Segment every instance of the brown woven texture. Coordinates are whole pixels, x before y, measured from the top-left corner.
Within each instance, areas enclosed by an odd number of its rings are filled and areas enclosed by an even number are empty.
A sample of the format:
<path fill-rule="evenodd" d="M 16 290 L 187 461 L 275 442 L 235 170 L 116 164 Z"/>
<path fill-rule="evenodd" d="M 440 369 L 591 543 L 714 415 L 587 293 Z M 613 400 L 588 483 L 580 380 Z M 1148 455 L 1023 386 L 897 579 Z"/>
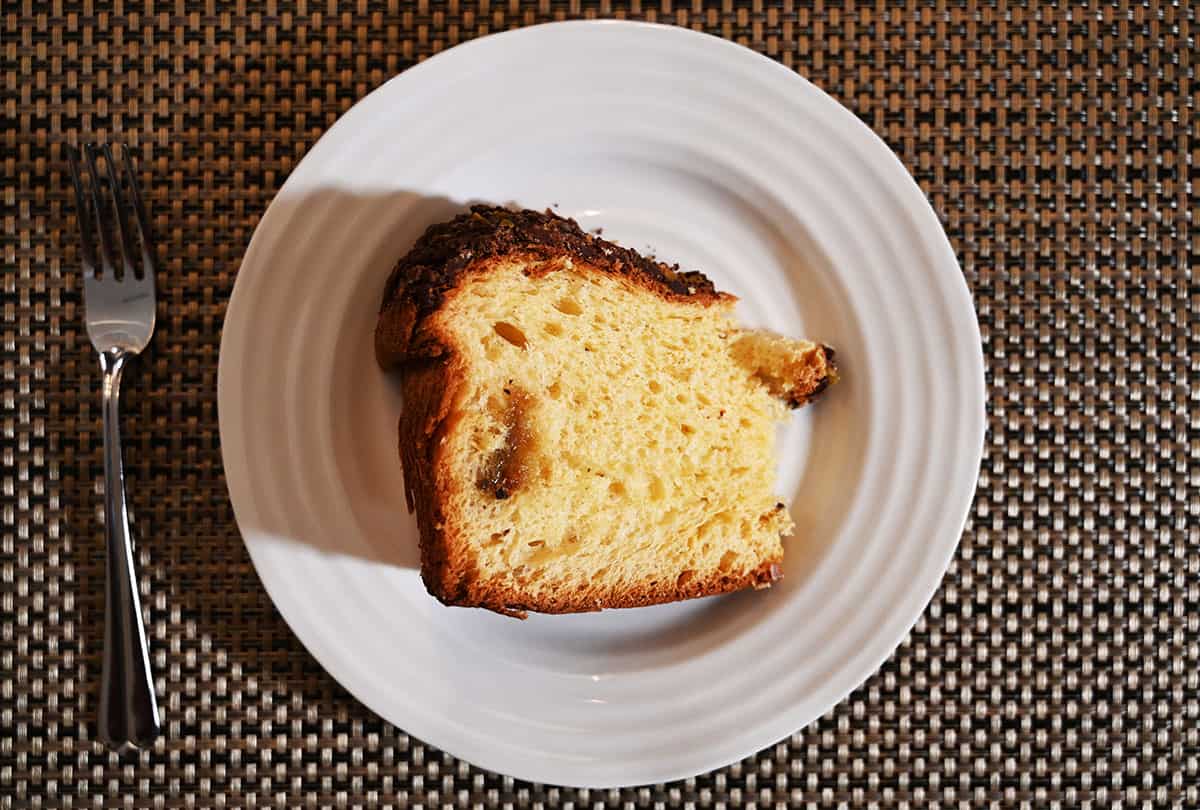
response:
<path fill-rule="evenodd" d="M 0 370 L 0 806 L 534 808 L 968 807 L 1198 807 L 1200 802 L 1200 292 L 1191 270 L 1197 260 L 1197 19 L 1188 3 L 1095 2 L 1066 6 L 960 0 L 925 2 L 490 2 L 407 3 L 360 0 L 72 3 L 4 0 L 1 29 L 3 278 Z M 877 674 L 825 718 L 740 764 L 682 782 L 614 792 L 528 785 L 463 764 L 370 714 L 318 667 L 281 620 L 258 581 L 236 530 L 223 479 L 217 427 L 216 376 L 221 319 L 251 230 L 289 171 L 333 121 L 366 92 L 423 58 L 471 37 L 539 21 L 612 15 L 691 26 L 733 39 L 797 69 L 873 126 L 911 169 L 942 218 L 976 298 L 988 371 L 989 433 L 972 517 L 943 586 L 910 636 Z M 125 443 L 141 578 L 166 733 L 149 751 L 117 756 L 93 741 L 102 618 L 101 445 L 97 363 L 83 331 L 74 221 L 62 144 L 105 139 L 133 144 L 160 241 L 160 323 L 151 348 L 127 379 Z"/>

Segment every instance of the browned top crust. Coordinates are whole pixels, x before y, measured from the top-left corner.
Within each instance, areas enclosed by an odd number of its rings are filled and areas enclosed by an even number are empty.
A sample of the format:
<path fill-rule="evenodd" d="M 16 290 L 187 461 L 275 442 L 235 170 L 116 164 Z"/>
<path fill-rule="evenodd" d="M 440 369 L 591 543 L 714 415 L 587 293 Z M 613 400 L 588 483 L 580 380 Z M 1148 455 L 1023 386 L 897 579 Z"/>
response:
<path fill-rule="evenodd" d="M 559 216 L 551 211 L 513 210 L 497 206 L 479 205 L 447 222 L 432 225 L 398 263 L 385 286 L 376 346 L 380 363 L 388 368 L 414 356 L 437 354 L 436 347 L 411 345 L 419 320 L 438 308 L 444 297 L 470 268 L 490 258 L 520 255 L 540 261 L 565 258 L 591 265 L 603 272 L 624 276 L 667 298 L 694 300 L 699 303 L 730 299 L 730 295 L 716 291 L 711 281 L 700 272 L 681 272 L 677 267 L 658 262 L 584 231 L 575 220 Z"/>
<path fill-rule="evenodd" d="M 473 262 L 497 256 L 515 254 L 541 254 L 545 259 L 565 255 L 610 272 L 644 276 L 646 280 L 677 296 L 717 296 L 711 281 L 700 272 L 680 272 L 677 265 L 669 266 L 583 231 L 575 220 L 557 215 L 551 211 L 511 210 L 497 206 L 475 205 L 469 211 L 447 222 L 431 226 L 397 265 L 385 289 L 385 301 L 399 294 L 411 297 L 422 314 L 437 307 L 444 293 L 454 285 L 456 278 Z"/>

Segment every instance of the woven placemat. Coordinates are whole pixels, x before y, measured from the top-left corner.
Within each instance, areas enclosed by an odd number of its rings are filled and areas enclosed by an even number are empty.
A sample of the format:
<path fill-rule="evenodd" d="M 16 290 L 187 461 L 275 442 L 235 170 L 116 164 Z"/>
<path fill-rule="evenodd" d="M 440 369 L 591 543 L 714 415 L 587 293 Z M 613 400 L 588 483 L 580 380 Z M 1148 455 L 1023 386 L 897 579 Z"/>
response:
<path fill-rule="evenodd" d="M 3 348 L 0 354 L 0 807 L 201 807 L 690 808 L 879 806 L 1198 807 L 1200 795 L 1200 289 L 1192 275 L 1198 258 L 1196 17 L 1189 3 L 1093 2 L 1059 6 L 967 0 L 868 2 L 484 0 L 446 3 L 356 0 L 69 3 L 11 0 L 2 7 Z M 472 768 L 408 736 L 356 704 L 303 650 L 261 589 L 236 530 L 222 475 L 215 396 L 219 331 L 239 259 L 260 214 L 303 153 L 357 98 L 422 58 L 474 36 L 548 20 L 609 15 L 686 25 L 733 39 L 798 70 L 862 117 L 908 164 L 943 220 L 976 298 L 988 369 L 989 431 L 974 510 L 946 582 L 909 638 L 877 674 L 825 718 L 740 764 L 684 782 L 618 791 L 569 790 L 526 784 Z M 141 576 L 166 732 L 150 751 L 116 756 L 92 740 L 102 621 L 101 449 L 95 361 L 82 327 L 74 229 L 62 144 L 88 139 L 130 142 L 151 186 L 162 272 L 158 333 L 128 387 L 126 445 Z"/>

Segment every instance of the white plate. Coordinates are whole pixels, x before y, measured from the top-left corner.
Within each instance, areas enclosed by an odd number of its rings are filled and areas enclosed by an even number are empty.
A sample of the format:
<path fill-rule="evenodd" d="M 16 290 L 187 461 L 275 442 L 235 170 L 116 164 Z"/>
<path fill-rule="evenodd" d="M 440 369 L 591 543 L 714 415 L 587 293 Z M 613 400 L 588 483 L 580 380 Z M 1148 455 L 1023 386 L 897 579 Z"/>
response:
<path fill-rule="evenodd" d="M 221 345 L 219 391 L 221 441 L 232 502 L 250 554 L 272 599 L 299 638 L 329 672 L 371 709 L 408 732 L 477 765 L 538 782 L 604 787 L 670 780 L 720 767 L 772 744 L 820 716 L 871 674 L 902 640 L 933 594 L 955 549 L 974 490 L 984 430 L 984 387 L 980 336 L 967 288 L 935 215 L 901 163 L 862 123 L 815 87 L 769 59 L 719 39 L 676 28 L 608 22 L 543 25 L 472 41 L 412 68 L 366 97 L 338 121 L 294 170 L 253 235 L 230 302 Z M 740 316 L 751 324 L 836 345 L 845 380 L 815 406 L 801 411 L 781 434 L 781 493 L 790 499 L 798 531 L 786 544 L 785 580 L 773 589 L 652 608 L 518 621 L 482 611 L 444 608 L 427 595 L 419 579 L 415 524 L 406 512 L 396 440 L 398 387 L 374 366 L 371 337 L 384 278 L 421 231 L 475 199 L 557 209 L 623 243 L 700 270 L 741 297 Z"/>

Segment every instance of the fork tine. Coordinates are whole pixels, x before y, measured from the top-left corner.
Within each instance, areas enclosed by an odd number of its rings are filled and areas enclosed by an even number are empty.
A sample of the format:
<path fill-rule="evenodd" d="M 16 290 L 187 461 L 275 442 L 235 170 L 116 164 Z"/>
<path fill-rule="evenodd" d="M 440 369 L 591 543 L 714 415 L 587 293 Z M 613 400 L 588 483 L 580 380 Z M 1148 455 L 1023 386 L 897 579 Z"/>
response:
<path fill-rule="evenodd" d="M 152 276 L 154 272 L 154 264 L 151 243 L 151 232 L 148 219 L 141 195 L 138 180 L 133 166 L 129 148 L 126 144 L 122 144 L 121 149 L 124 167 L 124 171 L 130 191 L 141 250 L 142 257 L 143 273 Z"/>
<path fill-rule="evenodd" d="M 120 237 L 121 258 L 124 271 L 132 278 L 138 275 L 134 262 L 134 251 L 126 215 L 126 208 L 120 180 L 111 148 L 109 144 L 105 143 L 102 148 L 110 193 L 115 211 L 115 217 Z"/>
<path fill-rule="evenodd" d="M 89 176 L 91 197 L 94 208 L 96 229 L 100 245 L 99 256 L 102 272 L 106 277 L 115 278 L 114 264 L 111 259 L 114 253 L 103 219 L 103 211 L 99 190 L 100 178 L 95 159 L 95 147 L 91 144 L 86 144 L 83 150 L 87 165 Z"/>
<path fill-rule="evenodd" d="M 81 248 L 81 263 L 85 277 L 94 278 L 97 271 L 95 254 L 96 250 L 91 231 L 91 225 L 89 221 L 89 211 L 79 172 L 78 162 L 75 148 L 67 146 L 67 153 L 68 162 L 73 186 L 78 230 L 80 234 Z"/>

